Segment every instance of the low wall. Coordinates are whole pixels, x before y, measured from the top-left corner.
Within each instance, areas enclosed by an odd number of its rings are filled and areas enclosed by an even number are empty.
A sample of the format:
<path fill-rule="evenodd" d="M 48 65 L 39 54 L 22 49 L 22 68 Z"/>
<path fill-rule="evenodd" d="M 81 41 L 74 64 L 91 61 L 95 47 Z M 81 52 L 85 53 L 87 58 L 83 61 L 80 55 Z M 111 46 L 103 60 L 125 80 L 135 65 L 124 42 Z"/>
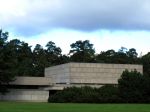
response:
<path fill-rule="evenodd" d="M 7 101 L 22 101 L 37 102 L 47 102 L 49 95 L 49 91 L 38 90 L 34 89 L 11 89 L 10 92 L 9 92 L 4 95 L 1 95 L 0 93 L 0 100 Z"/>

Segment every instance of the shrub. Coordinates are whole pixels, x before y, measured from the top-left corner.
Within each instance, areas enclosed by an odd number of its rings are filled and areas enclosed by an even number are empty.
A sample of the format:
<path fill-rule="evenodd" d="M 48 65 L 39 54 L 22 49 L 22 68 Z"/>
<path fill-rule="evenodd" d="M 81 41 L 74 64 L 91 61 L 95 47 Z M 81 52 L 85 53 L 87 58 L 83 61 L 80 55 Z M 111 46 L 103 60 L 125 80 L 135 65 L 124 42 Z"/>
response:
<path fill-rule="evenodd" d="M 141 73 L 136 71 L 136 70 L 130 72 L 127 70 L 125 70 L 122 74 L 120 80 L 119 78 L 118 83 L 119 95 L 123 100 L 125 102 L 130 103 L 134 103 L 143 102 L 144 97 L 143 94 L 144 96 L 143 85 L 144 79 L 142 74 Z"/>
<path fill-rule="evenodd" d="M 60 91 L 53 95 L 49 97 L 49 102 L 62 103 L 66 103 L 70 102 L 75 103 L 105 103 L 112 102 L 110 103 L 117 102 L 118 102 L 118 96 L 117 98 L 118 93 L 117 88 L 115 86 L 111 85 L 107 85 L 100 88 L 96 88 L 88 87 L 87 86 L 78 88 L 76 87 L 65 88 L 63 91 Z"/>
<path fill-rule="evenodd" d="M 98 92 L 99 94 L 98 98 L 99 96 L 99 102 L 102 103 L 116 103 L 120 102 L 120 98 L 118 96 L 118 90 L 117 86 L 113 85 L 107 85 L 103 86 L 97 90 L 100 92 Z"/>

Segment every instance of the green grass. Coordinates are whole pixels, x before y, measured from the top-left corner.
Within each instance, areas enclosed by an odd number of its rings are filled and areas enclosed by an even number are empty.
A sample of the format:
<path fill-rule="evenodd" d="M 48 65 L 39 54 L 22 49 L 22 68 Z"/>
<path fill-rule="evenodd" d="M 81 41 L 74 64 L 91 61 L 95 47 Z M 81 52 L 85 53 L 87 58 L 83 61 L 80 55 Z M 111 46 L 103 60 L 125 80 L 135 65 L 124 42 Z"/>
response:
<path fill-rule="evenodd" d="M 150 112 L 150 104 L 70 104 L 72 103 L 68 104 L 64 103 L 60 104 L 50 103 L 32 103 L 14 102 L 0 102 L 0 112 Z"/>

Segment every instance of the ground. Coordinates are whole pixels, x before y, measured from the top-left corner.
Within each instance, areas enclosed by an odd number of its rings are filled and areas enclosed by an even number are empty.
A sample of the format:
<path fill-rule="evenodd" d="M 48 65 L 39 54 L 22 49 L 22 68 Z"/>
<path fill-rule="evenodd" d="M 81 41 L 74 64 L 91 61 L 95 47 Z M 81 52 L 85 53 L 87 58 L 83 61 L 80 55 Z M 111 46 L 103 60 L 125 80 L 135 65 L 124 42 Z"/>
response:
<path fill-rule="evenodd" d="M 16 102 L 0 102 L 0 112 L 150 112 L 150 104 L 69 104 L 65 103 L 59 104 L 61 103 L 55 104 L 57 103 L 34 103 Z"/>

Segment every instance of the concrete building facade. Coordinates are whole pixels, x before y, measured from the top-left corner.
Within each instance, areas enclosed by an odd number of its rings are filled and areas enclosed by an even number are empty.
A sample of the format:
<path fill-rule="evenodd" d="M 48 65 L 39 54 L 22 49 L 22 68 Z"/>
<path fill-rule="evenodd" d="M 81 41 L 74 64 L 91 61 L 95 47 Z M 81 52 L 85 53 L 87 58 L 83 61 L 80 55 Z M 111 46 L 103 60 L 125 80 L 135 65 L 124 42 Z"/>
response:
<path fill-rule="evenodd" d="M 49 92 L 48 90 L 44 90 L 44 88 L 50 86 L 51 82 L 51 79 L 50 78 L 42 77 L 16 77 L 16 80 L 15 81 L 10 83 L 9 88 L 9 92 L 3 95 L 4 94 L 0 94 L 0 100 L 7 101 L 24 101 L 29 102 L 27 101 L 32 102 L 30 101 L 35 102 L 47 102 L 47 100 L 49 96 Z"/>
<path fill-rule="evenodd" d="M 0 100 L 7 101 L 18 101 L 33 102 L 47 102 L 49 95 L 49 91 L 42 90 L 36 89 L 10 89 L 9 92 L 4 95 L 0 95 Z"/>
<path fill-rule="evenodd" d="M 54 90 L 62 90 L 66 87 L 76 86 L 79 87 L 83 86 L 100 87 L 103 85 L 108 84 L 116 84 L 122 73 L 126 69 L 130 71 L 136 70 L 139 72 L 143 73 L 143 67 L 142 65 L 122 64 L 112 64 L 94 63 L 66 63 L 68 64 L 64 64 L 51 67 L 45 68 L 45 77 L 16 77 L 16 79 L 14 82 L 10 83 L 10 92 L 5 95 L 0 95 L 0 100 L 5 100 L 20 101 L 24 101 L 43 102 L 47 102 L 49 96 L 49 92 L 53 91 Z"/>
<path fill-rule="evenodd" d="M 124 64 L 110 64 L 92 63 L 66 63 L 68 64 L 64 64 L 52 67 L 46 68 L 45 69 L 45 77 L 51 78 L 52 82 L 52 83 L 57 84 L 99 84 L 103 85 L 104 84 L 117 84 L 118 78 L 120 78 L 121 75 L 123 71 L 127 69 L 127 70 L 131 71 L 136 70 L 139 72 L 143 73 L 143 69 L 142 65 L 138 65 Z"/>

